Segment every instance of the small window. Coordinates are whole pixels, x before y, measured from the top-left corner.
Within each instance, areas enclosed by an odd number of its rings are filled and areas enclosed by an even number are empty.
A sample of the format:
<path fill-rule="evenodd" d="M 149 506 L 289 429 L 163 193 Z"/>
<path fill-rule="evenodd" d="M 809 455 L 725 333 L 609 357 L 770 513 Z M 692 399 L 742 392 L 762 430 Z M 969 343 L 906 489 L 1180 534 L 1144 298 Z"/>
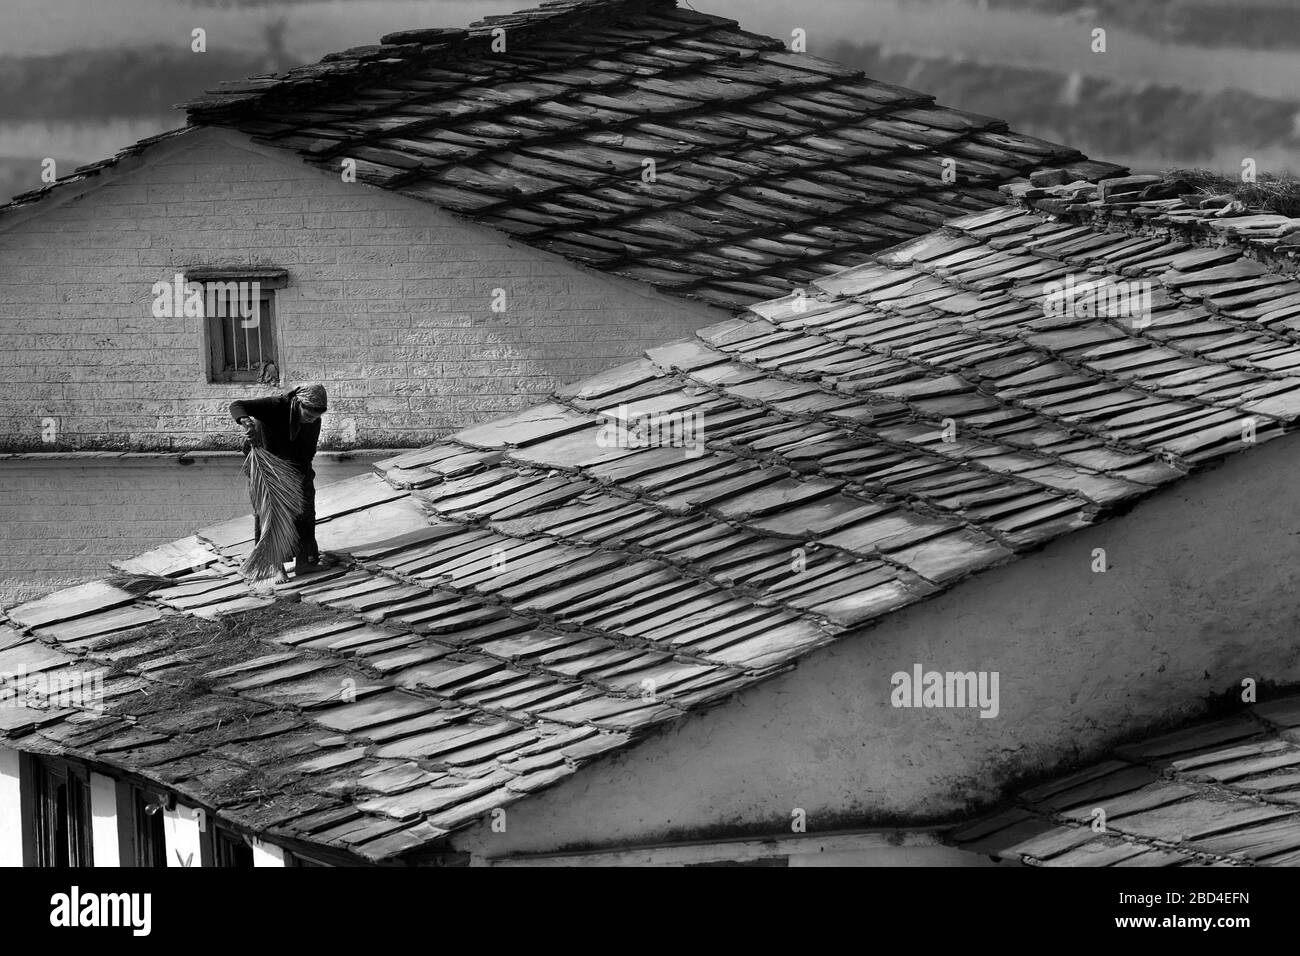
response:
<path fill-rule="evenodd" d="M 172 803 L 163 792 L 147 788 L 119 779 L 114 787 L 117 812 L 119 859 L 123 867 L 164 867 L 168 866 L 165 830 L 166 809 Z"/>
<path fill-rule="evenodd" d="M 130 785 L 120 785 L 118 792 L 119 806 L 125 805 L 131 808 L 129 823 L 131 828 L 129 850 L 121 855 L 124 865 L 139 867 L 166 867 L 168 863 L 166 852 L 165 821 L 166 798 L 161 794 Z M 123 805 L 123 795 L 127 802 Z"/>
<path fill-rule="evenodd" d="M 213 840 L 213 865 L 219 867 L 254 867 L 252 847 L 237 833 L 219 827 L 215 829 Z"/>
<path fill-rule="evenodd" d="M 187 281 L 200 283 L 204 289 L 203 300 L 208 376 L 210 382 L 278 384 L 280 379 L 276 325 L 276 289 L 285 286 L 287 274 L 280 270 L 237 272 L 221 269 L 191 270 L 186 272 Z"/>
<path fill-rule="evenodd" d="M 210 380 L 216 382 L 277 382 L 279 377 L 274 335 L 274 294 L 266 291 L 256 294 L 251 290 L 215 288 L 226 283 L 206 283 L 208 293 L 205 299 L 205 311 L 210 347 Z"/>
<path fill-rule="evenodd" d="M 30 785 L 23 790 L 29 796 L 23 811 L 30 821 L 31 861 L 38 867 L 93 867 L 90 791 L 87 771 L 82 768 L 54 758 L 28 755 L 26 779 Z"/>

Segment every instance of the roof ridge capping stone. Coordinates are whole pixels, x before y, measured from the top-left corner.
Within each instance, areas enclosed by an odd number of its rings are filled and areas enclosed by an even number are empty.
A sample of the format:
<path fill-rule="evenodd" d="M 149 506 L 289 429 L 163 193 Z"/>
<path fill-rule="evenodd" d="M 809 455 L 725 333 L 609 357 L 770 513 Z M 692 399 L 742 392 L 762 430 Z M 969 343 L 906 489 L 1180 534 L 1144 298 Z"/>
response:
<path fill-rule="evenodd" d="M 658 8 L 674 9 L 677 5 L 677 0 L 546 0 L 537 6 L 504 14 L 486 16 L 470 24 L 467 31 L 474 36 L 490 36 L 493 30 L 502 27 L 508 28 L 553 27 L 562 22 L 566 24 L 577 19 L 598 18 L 611 13 L 628 11 L 639 13 Z"/>
<path fill-rule="evenodd" d="M 1117 231 L 1142 232 L 1160 230 L 1199 245 L 1233 245 L 1258 258 L 1265 259 L 1281 270 L 1296 271 L 1300 266 L 1300 217 L 1290 217 L 1259 206 L 1251 206 L 1228 195 L 1208 195 L 1196 192 L 1192 185 L 1182 178 L 1151 174 L 1080 176 L 1076 167 L 1038 170 L 1025 179 L 1004 183 L 998 189 L 1022 206 L 1063 219 Z"/>
<path fill-rule="evenodd" d="M 7 202 L 0 203 L 0 212 L 7 213 L 14 212 L 39 201 L 62 187 L 89 180 L 105 170 L 115 168 L 125 160 L 130 160 L 140 156 L 153 146 L 192 131 L 192 127 L 184 126 L 164 131 L 142 139 L 119 150 L 112 156 L 76 167 L 73 172 L 35 189 L 13 195 Z"/>
<path fill-rule="evenodd" d="M 483 18 L 464 28 L 424 28 L 392 32 L 381 37 L 379 44 L 364 45 L 326 54 L 318 63 L 299 66 L 281 73 L 256 75 L 242 80 L 223 81 L 200 97 L 176 105 L 190 114 L 190 124 L 198 124 L 215 114 L 246 111 L 268 100 L 319 100 L 331 95 L 343 80 L 350 86 L 395 76 L 410 70 L 426 67 L 450 53 L 491 44 L 495 30 L 548 32 L 622 12 L 642 12 L 657 8 L 675 9 L 677 0 L 549 0 L 537 7 Z"/>

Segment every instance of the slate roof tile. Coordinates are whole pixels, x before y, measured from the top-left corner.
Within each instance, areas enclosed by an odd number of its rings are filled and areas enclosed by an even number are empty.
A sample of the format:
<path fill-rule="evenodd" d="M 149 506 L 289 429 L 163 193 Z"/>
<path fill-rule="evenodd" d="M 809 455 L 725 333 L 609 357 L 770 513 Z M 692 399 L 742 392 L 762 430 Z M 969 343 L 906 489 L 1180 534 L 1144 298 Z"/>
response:
<path fill-rule="evenodd" d="M 1288 865 L 1300 843 L 1300 807 L 1286 796 L 1300 758 L 1300 750 L 1286 734 L 1290 714 L 1300 711 L 1300 697 L 1293 695 L 1262 703 L 1237 716 L 1193 723 L 1182 729 L 1120 748 L 1115 757 L 1020 793 L 1016 808 L 951 833 L 957 845 L 971 846 L 981 832 L 994 831 L 981 846 L 981 851 L 1035 865 L 1062 866 L 1129 865 Z M 1040 834 L 1026 839 L 1002 825 L 1009 811 L 1047 828 Z M 1096 807 L 1106 811 L 1106 836 L 1094 831 L 1091 825 Z M 1152 854 L 1147 860 L 1135 860 L 1138 854 Z"/>

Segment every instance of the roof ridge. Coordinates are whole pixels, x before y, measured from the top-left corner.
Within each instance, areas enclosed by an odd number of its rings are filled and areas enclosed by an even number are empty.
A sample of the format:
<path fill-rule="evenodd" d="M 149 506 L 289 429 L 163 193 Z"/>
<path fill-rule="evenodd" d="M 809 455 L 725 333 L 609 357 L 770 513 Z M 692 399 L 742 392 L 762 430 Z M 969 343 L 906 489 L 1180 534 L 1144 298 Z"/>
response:
<path fill-rule="evenodd" d="M 141 155 L 151 147 L 186 133 L 193 132 L 194 128 L 189 126 L 181 126 L 145 137 L 120 149 L 111 156 L 76 167 L 73 172 L 37 188 L 13 195 L 6 201 L 0 201 L 0 215 L 38 202 L 59 188 L 97 176 L 104 170 L 116 167 L 122 160 L 134 158 Z"/>
<path fill-rule="evenodd" d="M 1154 174 L 1122 176 L 1084 180 L 1071 178 L 1063 169 L 1036 171 L 1028 179 L 1004 184 L 998 188 L 1019 205 L 1080 225 L 1091 225 L 1112 232 L 1144 233 L 1159 229 L 1200 246 L 1232 246 L 1271 265 L 1280 272 L 1300 271 L 1300 220 L 1226 196 L 1203 196 L 1182 180 Z"/>
<path fill-rule="evenodd" d="M 676 0 L 546 0 L 540 6 L 480 19 L 463 28 L 421 28 L 384 34 L 378 44 L 364 45 L 326 54 L 318 63 L 302 65 L 281 73 L 253 75 L 242 80 L 223 81 L 204 95 L 177 105 L 189 113 L 191 123 L 196 125 L 195 114 L 207 115 L 246 110 L 269 99 L 290 95 L 298 102 L 319 101 L 331 94 L 337 82 L 347 80 L 350 85 L 398 76 L 411 70 L 428 67 L 444 56 L 477 47 L 489 47 L 498 29 L 530 36 L 627 11 L 639 13 L 654 9 L 676 9 Z"/>
<path fill-rule="evenodd" d="M 500 28 L 552 25 L 560 19 L 580 18 L 598 16 L 633 6 L 644 8 L 665 6 L 675 8 L 677 0 L 544 0 L 538 6 L 498 15 L 489 15 L 471 23 L 467 29 L 471 36 L 490 35 L 492 30 Z"/>

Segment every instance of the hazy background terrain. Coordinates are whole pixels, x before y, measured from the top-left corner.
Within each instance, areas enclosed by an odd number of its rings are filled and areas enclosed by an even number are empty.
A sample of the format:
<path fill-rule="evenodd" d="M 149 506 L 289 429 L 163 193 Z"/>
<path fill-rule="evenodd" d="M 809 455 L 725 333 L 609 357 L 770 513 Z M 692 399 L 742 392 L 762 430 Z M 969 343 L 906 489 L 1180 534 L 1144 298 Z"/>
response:
<path fill-rule="evenodd" d="M 949 105 L 1003 118 L 1022 131 L 1077 146 L 1089 154 L 1149 171 L 1182 164 L 1238 171 L 1242 157 L 1254 157 L 1262 170 L 1300 172 L 1300 3 L 1295 0 L 837 0 L 689 0 L 694 9 L 736 18 L 748 29 L 788 39 L 794 28 L 807 30 L 810 51 L 860 67 L 874 78 L 923 90 Z M 480 17 L 533 5 L 531 0 L 0 0 L 0 199 L 39 186 L 40 159 L 54 156 L 61 175 L 143 137 L 184 123 L 172 106 L 219 81 L 293 66 L 349 46 L 373 43 L 385 32 L 431 26 L 463 26 Z M 208 53 L 190 53 L 190 30 L 207 30 Z M 1091 52 L 1091 30 L 1107 30 L 1107 53 Z"/>

